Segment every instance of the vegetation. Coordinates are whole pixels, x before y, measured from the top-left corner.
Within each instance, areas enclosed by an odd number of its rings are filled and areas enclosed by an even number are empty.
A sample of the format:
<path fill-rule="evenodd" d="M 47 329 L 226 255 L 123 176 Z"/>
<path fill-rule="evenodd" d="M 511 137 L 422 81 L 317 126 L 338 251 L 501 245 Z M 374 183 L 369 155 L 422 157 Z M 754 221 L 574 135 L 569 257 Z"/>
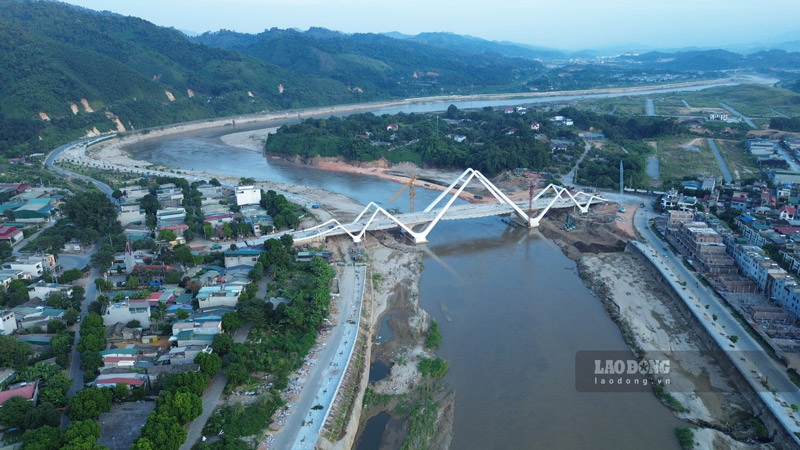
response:
<path fill-rule="evenodd" d="M 691 428 L 687 427 L 679 427 L 675 429 L 675 434 L 678 440 L 681 449 L 686 450 L 690 450 L 695 447 L 694 432 Z"/>
<path fill-rule="evenodd" d="M 427 334 L 427 337 L 425 346 L 430 349 L 438 349 L 441 344 L 441 338 L 442 340 L 441 332 L 439 328 L 438 322 L 433 320 Z"/>
<path fill-rule="evenodd" d="M 66 414 L 71 420 L 79 420 L 96 419 L 101 413 L 109 411 L 111 407 L 113 394 L 111 390 L 106 388 L 100 388 L 88 387 L 80 390 L 73 397 L 69 399 Z"/>
<path fill-rule="evenodd" d="M 277 393 L 265 393 L 260 396 L 256 402 L 245 406 L 238 402 L 231 405 L 226 405 L 218 408 L 210 418 L 204 429 L 204 434 L 211 435 L 216 435 L 223 431 L 224 435 L 235 438 L 255 435 L 265 428 L 269 424 L 271 416 L 277 409 L 285 404 Z"/>
<path fill-rule="evenodd" d="M 99 450 L 105 448 L 97 445 L 96 442 L 100 435 L 100 424 L 93 420 L 83 420 L 81 421 L 73 421 L 63 430 L 53 426 L 46 425 L 34 430 L 29 430 L 23 433 L 21 450 L 49 450 L 76 449 Z"/>
<path fill-rule="evenodd" d="M 423 376 L 424 376 L 436 379 L 443 377 L 447 372 L 449 368 L 448 364 L 444 359 L 437 357 L 431 358 L 421 357 L 419 362 L 418 367 Z"/>
<path fill-rule="evenodd" d="M 678 412 L 685 412 L 689 410 L 676 398 L 669 392 L 665 391 L 663 387 L 657 384 L 653 384 L 653 390 L 656 397 L 664 403 L 671 409 Z"/>

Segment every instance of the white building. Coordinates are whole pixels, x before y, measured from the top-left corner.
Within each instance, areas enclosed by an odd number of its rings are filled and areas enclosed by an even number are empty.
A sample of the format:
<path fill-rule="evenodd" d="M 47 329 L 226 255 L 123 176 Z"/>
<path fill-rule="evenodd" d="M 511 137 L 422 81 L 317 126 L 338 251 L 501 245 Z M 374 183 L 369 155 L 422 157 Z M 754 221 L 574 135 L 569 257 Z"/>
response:
<path fill-rule="evenodd" d="M 236 307 L 239 298 L 244 287 L 241 285 L 219 285 L 215 286 L 207 286 L 200 289 L 196 297 L 198 301 L 199 308 L 202 309 L 217 307 Z"/>
<path fill-rule="evenodd" d="M 2 310 L 4 311 L 0 311 L 0 332 L 3 335 L 11 335 L 17 328 L 17 323 L 15 318 L 15 314 L 11 311 L 7 310 Z"/>
<path fill-rule="evenodd" d="M 105 310 L 103 316 L 103 322 L 106 327 L 111 326 L 117 323 L 121 323 L 126 324 L 132 320 L 138 320 L 143 328 L 150 328 L 150 309 L 148 300 L 128 300 L 126 301 L 109 305 Z"/>
<path fill-rule="evenodd" d="M 32 258 L 28 259 L 22 259 L 15 262 L 8 262 L 3 264 L 3 269 L 18 270 L 29 274 L 30 278 L 37 278 L 43 275 L 44 271 L 44 267 L 41 258 Z"/>
<path fill-rule="evenodd" d="M 237 205 L 240 206 L 251 204 L 258 204 L 261 199 L 261 192 L 260 188 L 253 186 L 237 186 L 235 192 Z"/>

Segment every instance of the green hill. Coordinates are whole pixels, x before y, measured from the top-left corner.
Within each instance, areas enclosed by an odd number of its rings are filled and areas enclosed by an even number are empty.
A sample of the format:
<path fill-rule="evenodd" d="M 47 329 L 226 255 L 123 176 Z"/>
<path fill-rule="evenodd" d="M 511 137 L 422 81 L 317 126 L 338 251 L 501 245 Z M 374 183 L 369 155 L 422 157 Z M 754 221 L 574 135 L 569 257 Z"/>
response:
<path fill-rule="evenodd" d="M 334 80 L 319 80 L 292 73 L 259 59 L 232 51 L 212 48 L 191 42 L 180 32 L 154 25 L 141 19 L 94 12 L 60 3 L 0 0 L 0 98 L 0 154 L 12 156 L 47 150 L 58 144 L 84 135 L 94 128 L 102 132 L 116 129 L 115 118 L 128 130 L 184 121 L 258 111 L 354 101 L 361 97 Z M 88 109 L 81 104 L 82 98 L 87 102 Z"/>

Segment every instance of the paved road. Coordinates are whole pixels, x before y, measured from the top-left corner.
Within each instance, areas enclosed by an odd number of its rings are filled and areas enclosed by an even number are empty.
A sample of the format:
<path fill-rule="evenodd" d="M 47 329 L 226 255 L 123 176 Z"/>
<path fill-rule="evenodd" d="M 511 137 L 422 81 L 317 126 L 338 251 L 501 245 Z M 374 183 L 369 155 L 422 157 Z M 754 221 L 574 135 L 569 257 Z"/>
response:
<path fill-rule="evenodd" d="M 102 138 L 90 138 L 77 141 L 60 146 L 49 154 L 48 155 L 45 161 L 46 166 L 51 170 L 64 176 L 75 178 L 79 178 L 83 180 L 94 184 L 113 201 L 112 193 L 113 191 L 108 185 L 85 175 L 74 173 L 55 166 L 54 162 L 65 150 L 74 146 L 84 146 L 84 148 L 94 142 L 108 138 L 107 136 Z"/>
<path fill-rule="evenodd" d="M 360 320 L 361 300 L 363 295 L 366 278 L 366 270 L 364 266 L 346 266 L 340 281 L 340 297 L 337 303 L 340 313 L 323 349 L 318 352 L 298 398 L 290 409 L 290 413 L 280 431 L 274 435 L 269 447 L 276 449 L 314 449 L 321 429 L 329 412 L 353 350 Z M 310 408 L 316 405 L 322 405 L 322 409 L 314 410 Z"/>
<path fill-rule="evenodd" d="M 584 151 L 570 172 L 562 177 L 562 185 L 566 186 L 570 186 L 574 185 L 574 178 L 578 169 L 580 164 L 588 153 L 591 148 L 591 144 L 586 141 Z"/>
<path fill-rule="evenodd" d="M 653 99 L 646 99 L 646 115 L 649 116 L 654 116 L 656 115 L 654 101 Z"/>
<path fill-rule="evenodd" d="M 795 439 L 799 447 L 800 441 L 793 433 L 800 432 L 800 428 L 792 416 L 791 410 L 781 404 L 800 404 L 800 391 L 788 377 L 783 366 L 775 362 L 751 336 L 746 332 L 741 324 L 735 319 L 726 305 L 707 287 L 697 282 L 695 275 L 684 266 L 681 260 L 670 252 L 664 251 L 662 242 L 650 228 L 647 221 L 656 214 L 639 209 L 635 218 L 635 226 L 646 239 L 648 244 L 637 242 L 633 243 L 643 249 L 643 253 L 665 274 L 668 281 L 679 295 L 683 297 L 690 310 L 695 314 L 711 336 L 723 350 L 727 352 L 731 360 L 757 392 L 778 419 Z M 763 376 L 777 393 L 766 392 L 761 383 Z M 728 335 L 738 335 L 738 342 L 733 344 Z M 713 320 L 713 315 L 717 315 L 717 320 Z M 680 281 L 686 282 L 685 287 Z"/>
<path fill-rule="evenodd" d="M 658 156 L 651 156 L 647 158 L 646 172 L 648 176 L 654 179 L 660 179 L 660 171 L 659 160 Z"/>
<path fill-rule="evenodd" d="M 80 338 L 80 328 L 77 324 L 75 327 L 75 339 L 70 358 L 71 360 L 69 371 L 69 377 L 72 381 L 72 385 L 67 393 L 68 397 L 74 396 L 77 391 L 84 387 L 83 376 L 83 372 L 80 368 L 79 354 L 76 348 Z M 85 286 L 85 297 L 81 307 L 80 316 L 83 317 L 88 313 L 88 305 L 97 298 L 97 289 L 94 280 L 101 276 L 99 268 L 92 268 L 86 281 Z M 64 428 L 69 424 L 69 420 L 65 414 L 62 416 L 61 427 Z M 96 245 L 88 252 L 89 259 L 96 250 Z"/>
<path fill-rule="evenodd" d="M 720 103 L 721 106 L 733 114 L 737 116 L 743 120 L 751 129 L 758 129 L 758 128 L 751 119 L 745 117 L 740 113 L 730 106 L 724 103 Z"/>
<path fill-rule="evenodd" d="M 724 180 L 728 183 L 732 182 L 733 178 L 714 140 L 712 139 L 708 139 L 708 142 L 714 154 L 723 175 Z"/>
<path fill-rule="evenodd" d="M 688 108 L 692 108 L 691 107 L 687 102 L 686 100 L 682 100 L 683 104 Z"/>
<path fill-rule="evenodd" d="M 202 406 L 203 410 L 202 414 L 191 423 L 188 430 L 187 439 L 179 450 L 190 450 L 197 442 L 201 440 L 202 431 L 208 419 L 213 412 L 217 405 L 220 397 L 227 383 L 227 376 L 221 369 L 211 380 L 209 385 L 202 397 Z M 246 339 L 249 333 L 251 327 L 250 323 L 235 331 L 233 338 L 234 342 L 243 343 Z"/>
<path fill-rule="evenodd" d="M 789 118 L 791 117 L 787 115 L 778 111 L 773 108 L 770 109 L 770 110 L 777 115 L 783 118 Z"/>
<path fill-rule="evenodd" d="M 776 150 L 789 165 L 791 171 L 796 171 L 794 172 L 800 171 L 800 167 L 793 156 L 788 153 L 785 148 L 780 145 L 776 145 Z"/>

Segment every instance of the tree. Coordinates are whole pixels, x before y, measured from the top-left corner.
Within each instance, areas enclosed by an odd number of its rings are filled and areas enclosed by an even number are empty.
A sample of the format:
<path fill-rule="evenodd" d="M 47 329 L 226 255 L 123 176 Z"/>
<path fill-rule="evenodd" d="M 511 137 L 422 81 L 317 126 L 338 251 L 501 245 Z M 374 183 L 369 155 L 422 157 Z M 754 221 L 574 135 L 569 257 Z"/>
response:
<path fill-rule="evenodd" d="M 233 231 L 230 224 L 229 223 L 225 223 L 222 228 L 222 232 L 224 237 L 227 239 L 231 237 L 233 233 Z"/>
<path fill-rule="evenodd" d="M 88 191 L 75 194 L 64 206 L 64 212 L 67 218 L 78 227 L 97 231 L 102 234 L 112 233 L 121 231 L 121 227 L 117 219 L 117 213 L 115 207 L 108 198 L 100 192 L 94 192 Z"/>
<path fill-rule="evenodd" d="M 58 332 L 66 330 L 66 325 L 62 322 L 58 320 L 49 320 L 47 326 L 47 333 L 52 334 L 57 334 Z"/>
<path fill-rule="evenodd" d="M 236 312 L 231 312 L 223 315 L 222 320 L 222 327 L 226 332 L 231 333 L 238 329 L 242 327 L 242 322 Z"/>
<path fill-rule="evenodd" d="M 130 321 L 126 324 L 126 327 L 131 328 L 140 328 L 141 326 L 141 322 L 135 319 Z"/>
<path fill-rule="evenodd" d="M 205 353 L 201 352 L 194 358 L 194 363 L 199 364 L 201 372 L 211 377 L 212 377 L 221 369 L 222 365 L 222 361 L 219 355 L 215 353 Z"/>
<path fill-rule="evenodd" d="M 190 315 L 188 311 L 182 308 L 177 310 L 175 314 L 178 319 L 179 320 L 183 320 L 187 319 Z"/>
<path fill-rule="evenodd" d="M 16 396 L 17 397 L 12 397 L 5 402 L 0 409 L 0 424 L 9 428 L 23 428 L 26 415 L 35 407 L 32 402 L 22 397 Z"/>
<path fill-rule="evenodd" d="M 23 421 L 22 428 L 27 430 L 39 428 L 43 426 L 57 427 L 60 423 L 60 413 L 53 404 L 44 402 L 40 404 L 38 407 L 32 408 L 25 414 Z"/>
<path fill-rule="evenodd" d="M 218 333 L 213 336 L 212 347 L 215 353 L 222 356 L 226 355 L 233 345 L 233 341 L 232 337 L 228 334 L 224 333 Z"/>
<path fill-rule="evenodd" d="M 194 256 L 191 251 L 191 248 L 187 245 L 180 245 L 175 247 L 174 254 L 175 260 L 185 266 L 190 266 L 194 265 Z"/>
<path fill-rule="evenodd" d="M 77 310 L 73 308 L 70 308 L 65 311 L 64 316 L 63 316 L 68 325 L 72 325 L 77 322 L 77 320 L 79 316 L 79 314 Z"/>
<path fill-rule="evenodd" d="M 209 180 L 209 184 L 213 186 L 217 187 L 221 186 L 221 184 L 216 178 L 212 178 Z"/>
<path fill-rule="evenodd" d="M 80 354 L 80 367 L 84 374 L 84 381 L 92 380 L 98 372 L 99 368 L 103 366 L 103 359 L 98 351 L 82 351 Z"/>
<path fill-rule="evenodd" d="M 125 286 L 130 289 L 138 289 L 140 285 L 139 278 L 133 275 L 129 275 L 126 280 L 126 282 Z"/>
<path fill-rule="evenodd" d="M 176 240 L 176 236 L 173 230 L 169 229 L 164 229 L 158 232 L 158 240 L 161 241 L 171 242 Z"/>
<path fill-rule="evenodd" d="M 70 420 L 77 420 L 96 419 L 101 413 L 109 411 L 111 407 L 112 395 L 111 390 L 104 388 L 84 388 L 77 392 L 75 396 L 69 399 L 66 413 Z"/>
<path fill-rule="evenodd" d="M 60 372 L 43 381 L 40 391 L 39 397 L 40 401 L 50 403 L 57 407 L 65 406 L 67 402 L 67 393 L 73 382 L 67 377 Z"/>
<path fill-rule="evenodd" d="M 149 416 L 145 425 L 142 429 L 141 436 L 151 441 L 155 448 L 165 450 L 178 450 L 187 437 L 187 430 L 177 421 L 171 416 L 167 414 L 157 414 L 157 409 Z"/>
<path fill-rule="evenodd" d="M 21 439 L 23 443 L 21 448 L 24 450 L 59 450 L 62 448 L 64 440 L 64 432 L 58 428 L 45 425 L 35 430 L 29 430 L 25 432 Z"/>
<path fill-rule="evenodd" d="M 19 341 L 13 337 L 9 336 L 0 336 L 0 366 L 5 367 L 12 367 L 19 370 L 27 365 L 29 358 L 33 354 L 33 350 L 30 344 L 23 341 Z"/>
<path fill-rule="evenodd" d="M 140 207 L 144 210 L 146 215 L 154 216 L 161 207 L 161 206 L 156 196 L 152 194 L 147 194 L 141 198 L 140 203 Z"/>
<path fill-rule="evenodd" d="M 210 237 L 213 237 L 214 233 L 214 229 L 212 225 L 209 223 L 205 223 L 203 226 L 204 237 L 207 239 Z"/>

